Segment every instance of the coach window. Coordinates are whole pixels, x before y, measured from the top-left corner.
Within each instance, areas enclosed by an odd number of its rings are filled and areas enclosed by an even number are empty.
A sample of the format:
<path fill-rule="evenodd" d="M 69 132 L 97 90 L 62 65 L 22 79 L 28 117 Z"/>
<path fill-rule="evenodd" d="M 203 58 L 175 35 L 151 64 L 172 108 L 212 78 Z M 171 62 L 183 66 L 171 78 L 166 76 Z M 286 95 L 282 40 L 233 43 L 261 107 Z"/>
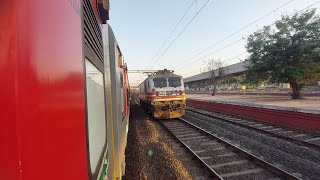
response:
<path fill-rule="evenodd" d="M 105 109 L 104 92 L 103 73 L 96 68 L 88 59 L 85 60 L 86 74 L 86 83 L 87 105 L 87 119 L 89 146 L 90 164 L 91 172 L 94 173 L 98 165 L 100 158 L 101 154 L 103 153 L 103 149 L 106 142 L 106 128 Z"/>

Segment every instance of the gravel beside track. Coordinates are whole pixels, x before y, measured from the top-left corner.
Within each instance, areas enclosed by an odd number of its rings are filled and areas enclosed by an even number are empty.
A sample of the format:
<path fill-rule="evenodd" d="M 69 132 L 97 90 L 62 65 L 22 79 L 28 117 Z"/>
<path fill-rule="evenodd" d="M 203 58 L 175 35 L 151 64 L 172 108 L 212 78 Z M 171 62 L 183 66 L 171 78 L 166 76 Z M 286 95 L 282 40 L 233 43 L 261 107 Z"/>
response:
<path fill-rule="evenodd" d="M 301 130 L 286 129 L 278 126 L 262 122 L 244 118 L 240 118 L 233 116 L 225 114 L 214 112 L 212 112 L 192 107 L 188 107 L 187 109 L 188 111 L 197 113 L 210 116 L 210 117 L 219 119 L 223 121 L 247 128 L 262 132 L 271 135 L 288 140 L 302 145 L 320 150 L 320 134 L 318 134 L 307 132 L 301 132 Z"/>
<path fill-rule="evenodd" d="M 163 137 L 165 138 L 172 148 L 177 156 L 184 165 L 191 175 L 193 179 L 214 179 L 214 178 L 208 170 L 206 169 L 201 161 L 197 160 L 197 158 L 186 148 L 171 134 L 164 130 L 162 133 Z"/>
<path fill-rule="evenodd" d="M 200 158 L 223 179 L 280 179 L 280 177 L 284 177 L 288 178 L 295 179 L 294 177 L 279 169 L 275 168 L 271 166 L 242 150 L 228 143 L 222 142 L 224 141 L 211 135 L 196 127 L 185 122 L 181 119 L 177 120 L 165 120 L 161 121 L 164 125 L 172 134 L 178 138 Z M 279 173 L 277 175 L 273 173 Z"/>
<path fill-rule="evenodd" d="M 149 179 L 193 179 L 189 172 L 184 165 L 180 160 L 175 154 L 176 151 L 171 147 L 163 136 L 162 127 L 159 123 L 146 115 L 136 104 L 132 103 L 131 109 L 129 131 L 127 144 L 126 151 L 126 169 L 125 176 L 122 178 L 131 180 L 140 179 L 144 180 Z M 152 150 L 153 154 L 148 154 L 148 150 Z"/>
<path fill-rule="evenodd" d="M 320 176 L 320 152 L 315 149 L 302 146 L 292 142 L 256 131 L 247 128 L 241 127 L 228 123 L 222 121 L 214 118 L 199 114 L 189 111 L 187 111 L 184 119 L 191 123 L 196 125 L 226 140 L 232 144 L 236 144 L 243 149 L 244 149 L 278 167 L 296 175 L 297 176 L 303 179 L 318 179 Z"/>

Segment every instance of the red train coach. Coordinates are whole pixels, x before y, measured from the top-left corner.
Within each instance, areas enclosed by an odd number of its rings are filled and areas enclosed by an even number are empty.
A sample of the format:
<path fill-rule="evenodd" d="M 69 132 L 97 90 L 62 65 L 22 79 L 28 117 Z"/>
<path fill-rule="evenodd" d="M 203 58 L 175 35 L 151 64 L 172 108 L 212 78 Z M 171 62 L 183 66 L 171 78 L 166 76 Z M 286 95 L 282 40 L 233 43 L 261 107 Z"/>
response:
<path fill-rule="evenodd" d="M 126 66 L 121 52 L 110 26 L 107 25 L 109 6 L 108 0 L 44 0 L 5 0 L 0 2 L 0 14 L 2 18 L 0 25 L 0 97 L 1 101 L 0 136 L 0 180 L 13 180 L 20 179 L 25 180 L 50 179 L 54 180 L 69 179 L 110 179 L 121 178 L 124 172 L 125 159 L 124 154 L 128 129 L 129 105 L 129 88 L 126 71 Z"/>

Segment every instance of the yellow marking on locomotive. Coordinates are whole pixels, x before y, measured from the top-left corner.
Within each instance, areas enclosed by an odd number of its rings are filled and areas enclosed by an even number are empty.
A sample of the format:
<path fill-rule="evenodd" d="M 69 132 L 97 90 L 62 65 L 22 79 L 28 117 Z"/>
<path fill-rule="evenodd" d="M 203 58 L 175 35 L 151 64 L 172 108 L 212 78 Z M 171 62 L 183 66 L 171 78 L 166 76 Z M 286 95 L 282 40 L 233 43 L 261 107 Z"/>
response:
<path fill-rule="evenodd" d="M 172 101 L 155 101 L 151 102 L 151 104 L 154 108 L 153 116 L 160 119 L 163 118 L 179 118 L 183 116 L 185 114 L 186 102 L 185 100 L 174 100 Z"/>

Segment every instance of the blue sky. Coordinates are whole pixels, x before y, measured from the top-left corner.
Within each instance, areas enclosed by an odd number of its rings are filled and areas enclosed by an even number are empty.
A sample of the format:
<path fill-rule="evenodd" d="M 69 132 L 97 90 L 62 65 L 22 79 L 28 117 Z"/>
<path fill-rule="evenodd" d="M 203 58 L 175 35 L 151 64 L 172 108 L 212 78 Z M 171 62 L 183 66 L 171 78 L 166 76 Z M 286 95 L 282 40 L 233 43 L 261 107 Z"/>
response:
<path fill-rule="evenodd" d="M 199 73 L 202 66 L 203 68 L 203 60 L 214 58 L 219 58 L 229 64 L 233 64 L 238 62 L 246 57 L 245 48 L 246 43 L 245 39 L 229 47 L 219 51 L 218 50 L 238 40 L 251 34 L 266 25 L 272 24 L 276 20 L 280 18 L 282 14 L 290 15 L 320 0 L 295 0 L 273 13 L 267 16 L 223 42 L 200 54 L 199 53 L 238 30 L 250 23 L 260 18 L 289 1 L 290 0 L 209 0 L 209 2 L 191 23 L 183 33 L 159 60 L 152 69 L 161 69 L 166 68 L 175 70 L 175 73 L 188 77 Z M 156 54 L 175 26 L 194 0 L 110 0 L 110 19 L 109 23 L 113 29 L 121 49 L 123 53 L 129 69 L 146 69 L 152 65 Z M 197 0 L 159 54 L 163 52 L 205 3 L 208 0 Z M 130 74 L 129 77 L 131 84 L 137 84 L 143 81 L 146 76 L 135 74 Z M 311 7 L 320 9 L 320 3 Z"/>

